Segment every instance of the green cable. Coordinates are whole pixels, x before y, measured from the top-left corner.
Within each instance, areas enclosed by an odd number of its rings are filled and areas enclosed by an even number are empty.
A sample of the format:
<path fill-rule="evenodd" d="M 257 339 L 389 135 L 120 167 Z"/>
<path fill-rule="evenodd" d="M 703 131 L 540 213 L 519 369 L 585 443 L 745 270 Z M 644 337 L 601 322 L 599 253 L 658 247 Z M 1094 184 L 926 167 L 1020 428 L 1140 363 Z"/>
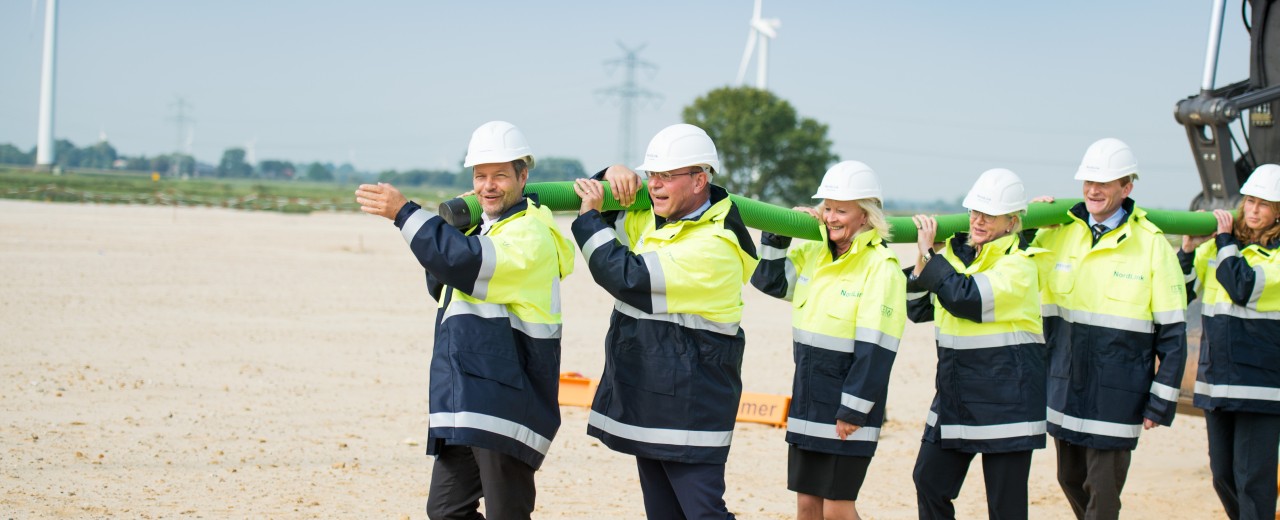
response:
<path fill-rule="evenodd" d="M 809 240 L 820 240 L 820 223 L 808 213 L 790 209 L 736 195 L 729 195 L 748 227 L 780 235 Z M 1168 234 L 1210 235 L 1216 229 L 1217 223 L 1212 213 L 1146 209 L 1148 219 Z M 556 211 L 578 210 L 582 202 L 574 190 L 572 181 L 528 183 L 525 189 L 526 194 L 536 194 L 540 204 Z M 1038 228 L 1071 222 L 1068 212 L 1081 199 L 1059 199 L 1049 203 L 1030 203 L 1023 224 L 1023 228 Z M 442 202 L 438 213 L 454 226 L 465 230 L 479 223 L 481 211 L 477 198 L 471 195 Z M 964 213 L 935 215 L 938 225 L 937 235 L 940 240 L 968 229 L 968 215 Z M 916 230 L 912 217 L 888 217 L 893 243 L 912 243 L 916 241 Z M 646 187 L 642 185 L 632 206 L 624 207 L 614 198 L 607 182 L 602 182 L 604 189 L 603 210 L 646 209 L 651 206 Z"/>

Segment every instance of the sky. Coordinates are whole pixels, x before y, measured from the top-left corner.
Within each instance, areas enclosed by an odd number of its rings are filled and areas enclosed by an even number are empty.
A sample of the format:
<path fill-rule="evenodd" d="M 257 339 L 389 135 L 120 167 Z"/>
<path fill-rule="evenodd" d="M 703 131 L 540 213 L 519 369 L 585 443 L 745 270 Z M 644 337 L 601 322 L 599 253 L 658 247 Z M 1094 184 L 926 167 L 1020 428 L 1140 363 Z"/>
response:
<path fill-rule="evenodd" d="M 715 88 L 734 84 L 749 30 L 752 0 L 472 2 L 428 0 L 305 1 L 287 0 L 64 0 L 60 1 L 55 136 L 85 147 L 105 136 L 122 155 L 161 155 L 188 145 L 174 121 L 180 98 L 192 123 L 191 150 L 202 162 L 217 163 L 226 147 L 251 147 L 255 159 L 351 163 L 360 170 L 457 169 L 473 129 L 488 120 L 508 120 L 523 129 L 536 155 L 578 158 L 589 172 L 620 162 L 635 166 L 652 134 L 680 120 L 681 109 Z M 827 125 L 835 154 L 867 163 L 878 173 L 886 199 L 929 200 L 961 198 L 982 171 L 1000 166 L 1020 173 L 1030 193 L 1078 198 L 1081 184 L 1071 178 L 1085 149 L 1096 139 L 1116 136 L 1132 145 L 1142 176 L 1132 196 L 1143 206 L 1184 209 L 1201 187 L 1184 130 L 1173 118 L 1174 103 L 1200 90 L 1212 3 L 1206 0 L 913 2 L 765 0 L 763 15 L 782 22 L 769 48 L 768 88 L 806 116 Z M 0 139 L 25 150 L 35 145 L 37 126 L 44 0 L 5 0 L 0 3 Z M 637 72 L 637 85 L 660 96 L 636 108 L 632 158 L 621 157 L 620 105 L 601 91 L 624 83 L 624 70 L 605 63 L 623 57 L 621 46 L 643 47 L 638 56 L 655 67 Z M 1217 86 L 1248 78 L 1248 37 L 1241 22 L 1239 0 L 1228 0 Z"/>

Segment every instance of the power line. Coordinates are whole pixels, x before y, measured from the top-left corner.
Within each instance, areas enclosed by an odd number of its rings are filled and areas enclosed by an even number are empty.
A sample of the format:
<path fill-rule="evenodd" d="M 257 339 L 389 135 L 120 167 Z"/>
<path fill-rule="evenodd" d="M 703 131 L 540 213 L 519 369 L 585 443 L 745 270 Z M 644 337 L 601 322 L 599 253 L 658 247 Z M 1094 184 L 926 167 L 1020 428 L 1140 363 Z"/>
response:
<path fill-rule="evenodd" d="M 176 111 L 175 115 L 169 117 L 168 120 L 174 122 L 176 130 L 176 140 L 175 153 L 180 153 L 184 151 L 185 133 L 188 125 L 194 123 L 194 118 L 187 115 L 187 111 L 194 107 L 182 97 L 178 96 L 175 101 L 170 104 L 170 108 Z M 189 153 L 191 150 L 185 150 Z"/>
<path fill-rule="evenodd" d="M 635 159 L 632 147 L 634 140 L 634 113 L 637 105 L 647 100 L 657 102 L 661 100 L 661 95 L 640 87 L 636 83 L 636 69 L 649 69 L 651 77 L 656 71 L 658 66 L 638 58 L 638 53 L 648 44 L 643 44 L 633 49 L 617 42 L 624 53 L 624 57 L 603 62 L 607 70 L 620 65 L 625 68 L 625 78 L 622 84 L 596 91 L 606 96 L 616 97 L 621 108 L 620 124 L 619 151 L 620 160 L 626 163 Z"/>

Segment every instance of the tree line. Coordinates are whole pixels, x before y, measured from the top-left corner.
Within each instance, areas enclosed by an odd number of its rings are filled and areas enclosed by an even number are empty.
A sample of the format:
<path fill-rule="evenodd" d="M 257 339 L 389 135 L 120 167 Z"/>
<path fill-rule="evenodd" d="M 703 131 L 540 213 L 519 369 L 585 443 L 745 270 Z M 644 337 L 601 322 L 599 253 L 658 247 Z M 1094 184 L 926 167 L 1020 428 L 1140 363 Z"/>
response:
<path fill-rule="evenodd" d="M 717 146 L 724 170 L 713 180 L 732 193 L 780 205 L 813 204 L 811 199 L 827 167 L 840 160 L 832 151 L 827 124 L 800 115 L 787 101 L 768 91 L 747 87 L 721 87 L 699 97 L 683 109 L 682 120 L 706 130 Z M 150 157 L 120 155 L 106 140 L 81 149 L 68 140 L 57 140 L 56 159 L 58 167 L 134 170 L 186 177 L 245 178 L 276 180 L 305 180 L 321 182 L 381 181 L 403 186 L 434 186 L 444 188 L 471 189 L 471 172 L 460 164 L 451 169 L 386 170 L 375 174 L 358 171 L 353 165 L 315 162 L 301 164 L 272 158 L 250 165 L 244 147 L 227 148 L 216 166 L 202 163 L 185 154 L 163 154 Z M 566 181 L 589 175 L 579 160 L 560 157 L 538 157 L 533 175 L 533 181 Z M 23 151 L 12 145 L 0 143 L 0 164 L 35 165 L 35 150 Z"/>

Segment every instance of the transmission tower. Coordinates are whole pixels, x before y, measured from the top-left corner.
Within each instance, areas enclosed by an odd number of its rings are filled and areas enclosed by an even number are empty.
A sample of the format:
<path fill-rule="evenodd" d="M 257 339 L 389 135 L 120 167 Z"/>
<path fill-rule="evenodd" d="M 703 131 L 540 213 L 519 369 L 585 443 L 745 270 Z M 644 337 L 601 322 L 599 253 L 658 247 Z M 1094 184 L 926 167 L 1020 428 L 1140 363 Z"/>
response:
<path fill-rule="evenodd" d="M 623 57 L 604 62 L 607 71 L 618 66 L 625 67 L 625 78 L 622 84 L 598 90 L 598 93 L 611 97 L 616 97 L 621 108 L 620 125 L 619 158 L 628 164 L 635 159 L 632 147 L 634 140 L 634 114 L 637 107 L 645 101 L 661 101 L 661 95 L 639 87 L 636 83 L 636 69 L 647 69 L 652 77 L 658 66 L 638 58 L 638 54 L 647 44 L 631 49 L 619 42 L 617 44 L 624 53 Z"/>
<path fill-rule="evenodd" d="M 189 142 L 183 138 L 187 135 L 188 125 L 194 123 L 194 119 L 189 116 L 188 111 L 193 107 L 185 99 L 179 96 L 175 101 L 170 104 L 170 108 L 175 111 L 175 114 L 167 119 L 175 124 L 176 132 L 176 138 L 175 155 L 180 154 L 184 152 L 189 155 L 193 154 L 189 145 L 183 146 Z M 171 163 L 170 173 L 175 176 L 180 174 L 180 162 L 176 156 Z"/>

